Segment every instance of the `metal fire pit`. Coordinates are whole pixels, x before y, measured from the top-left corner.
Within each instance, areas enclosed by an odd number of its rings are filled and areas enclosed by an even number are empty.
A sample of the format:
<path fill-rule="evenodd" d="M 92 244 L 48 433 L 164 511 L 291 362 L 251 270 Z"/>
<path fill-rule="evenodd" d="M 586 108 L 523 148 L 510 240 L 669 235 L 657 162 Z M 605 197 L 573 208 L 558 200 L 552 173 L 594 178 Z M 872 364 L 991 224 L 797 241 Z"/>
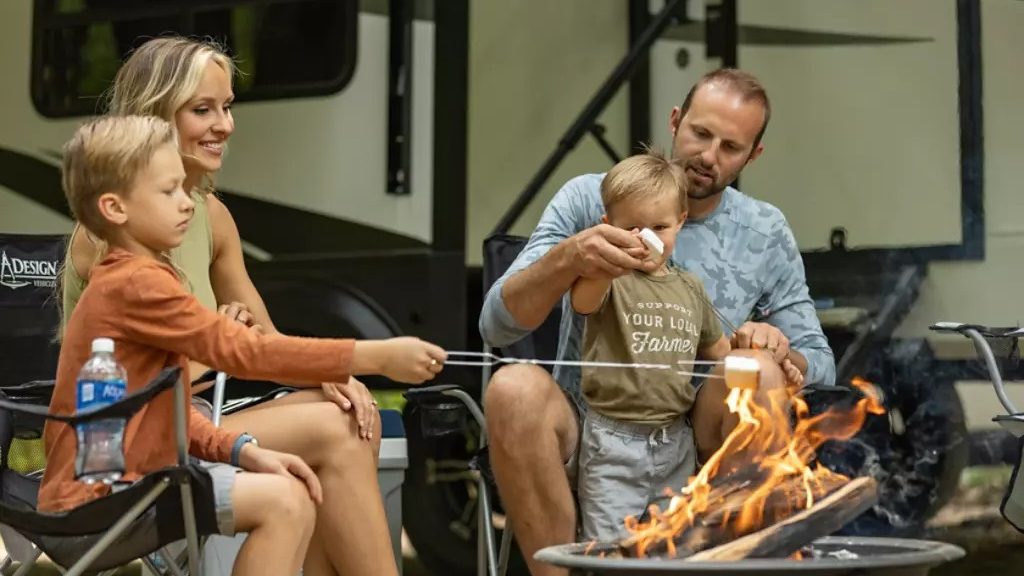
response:
<path fill-rule="evenodd" d="M 730 562 L 689 562 L 680 559 L 634 558 L 602 558 L 583 554 L 588 544 L 580 543 L 549 547 L 536 552 L 536 559 L 572 570 L 573 575 L 643 575 L 720 576 L 730 574 L 755 574 L 759 576 L 791 576 L 795 573 L 819 576 L 875 575 L 880 576 L 924 576 L 934 566 L 964 557 L 964 550 L 956 546 L 940 542 L 897 538 L 853 537 L 826 537 L 816 541 L 804 550 L 811 553 L 803 560 L 777 559 L 753 559 Z"/>

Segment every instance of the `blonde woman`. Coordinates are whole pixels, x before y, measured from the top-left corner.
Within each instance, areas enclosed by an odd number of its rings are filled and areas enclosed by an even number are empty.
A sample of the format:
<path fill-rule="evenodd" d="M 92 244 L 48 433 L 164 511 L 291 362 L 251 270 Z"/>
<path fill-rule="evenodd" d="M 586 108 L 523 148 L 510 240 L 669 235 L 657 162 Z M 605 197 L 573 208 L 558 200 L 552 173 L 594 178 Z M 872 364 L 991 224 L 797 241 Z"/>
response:
<path fill-rule="evenodd" d="M 234 64 L 216 45 L 188 38 L 156 38 L 139 47 L 118 71 L 110 96 L 109 113 L 117 115 L 155 115 L 175 125 L 186 175 L 184 187 L 195 200 L 195 214 L 181 246 L 171 252 L 172 260 L 187 278 L 187 286 L 204 306 L 267 332 L 276 332 L 263 301 L 245 270 L 238 230 L 227 208 L 212 192 L 212 175 L 221 168 L 226 144 L 235 128 L 231 112 Z M 380 423 L 371 394 L 360 382 L 350 378 L 347 384 L 317 383 L 280 399 L 223 417 L 223 428 L 248 433 L 257 438 L 261 446 L 298 455 L 314 469 L 323 488 L 324 498 L 304 566 L 305 574 L 388 575 L 397 573 L 376 473 Z M 63 277 L 65 317 L 71 315 L 91 268 L 104 251 L 102 244 L 79 227 L 73 234 Z M 193 361 L 191 374 L 201 374 L 204 368 Z M 433 363 L 430 370 L 440 372 L 441 362 Z"/>

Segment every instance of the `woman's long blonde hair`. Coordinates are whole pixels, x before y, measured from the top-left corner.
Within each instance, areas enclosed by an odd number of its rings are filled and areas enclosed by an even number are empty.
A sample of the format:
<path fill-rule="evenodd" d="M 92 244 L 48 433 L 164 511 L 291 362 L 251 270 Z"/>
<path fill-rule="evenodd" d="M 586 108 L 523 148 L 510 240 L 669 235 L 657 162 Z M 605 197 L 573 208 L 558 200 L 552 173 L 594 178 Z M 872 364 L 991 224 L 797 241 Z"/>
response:
<path fill-rule="evenodd" d="M 215 62 L 233 78 L 236 66 L 220 46 L 211 41 L 177 37 L 162 37 L 150 40 L 132 52 L 116 74 L 113 85 L 108 94 L 108 112 L 117 115 L 154 115 L 173 123 L 174 114 L 195 94 L 207 65 L 211 61 Z"/>

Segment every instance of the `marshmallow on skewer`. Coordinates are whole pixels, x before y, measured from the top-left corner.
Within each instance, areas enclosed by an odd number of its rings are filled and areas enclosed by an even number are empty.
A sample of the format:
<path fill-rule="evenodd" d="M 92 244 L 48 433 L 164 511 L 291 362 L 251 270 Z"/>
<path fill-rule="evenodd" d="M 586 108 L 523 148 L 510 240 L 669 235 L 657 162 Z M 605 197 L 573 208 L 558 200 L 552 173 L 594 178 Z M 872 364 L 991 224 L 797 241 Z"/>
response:
<path fill-rule="evenodd" d="M 757 360 L 754 358 L 739 356 L 727 356 L 724 363 L 725 367 L 724 372 L 726 384 L 728 388 L 737 388 L 755 390 L 758 388 L 758 383 L 760 366 Z"/>
<path fill-rule="evenodd" d="M 655 257 L 662 257 L 664 250 L 664 244 L 653 230 L 645 228 L 639 232 L 639 237 L 651 251 Z"/>

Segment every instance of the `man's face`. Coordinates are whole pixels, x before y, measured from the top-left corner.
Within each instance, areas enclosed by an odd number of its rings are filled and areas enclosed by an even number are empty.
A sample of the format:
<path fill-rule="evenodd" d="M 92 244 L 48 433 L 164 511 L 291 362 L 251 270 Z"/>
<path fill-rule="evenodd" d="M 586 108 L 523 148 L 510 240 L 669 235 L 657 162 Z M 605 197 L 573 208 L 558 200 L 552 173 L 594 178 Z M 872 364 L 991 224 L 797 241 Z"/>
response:
<path fill-rule="evenodd" d="M 696 200 L 706 199 L 719 193 L 736 178 L 747 163 L 754 160 L 761 152 L 762 147 L 759 143 L 754 149 L 754 142 L 764 123 L 764 109 L 761 103 L 756 101 L 744 102 L 742 96 L 730 87 L 712 82 L 699 88 L 693 96 L 689 110 L 684 116 L 679 107 L 673 108 L 670 119 L 670 128 L 673 134 L 673 156 L 684 164 L 690 183 L 689 198 Z"/>

